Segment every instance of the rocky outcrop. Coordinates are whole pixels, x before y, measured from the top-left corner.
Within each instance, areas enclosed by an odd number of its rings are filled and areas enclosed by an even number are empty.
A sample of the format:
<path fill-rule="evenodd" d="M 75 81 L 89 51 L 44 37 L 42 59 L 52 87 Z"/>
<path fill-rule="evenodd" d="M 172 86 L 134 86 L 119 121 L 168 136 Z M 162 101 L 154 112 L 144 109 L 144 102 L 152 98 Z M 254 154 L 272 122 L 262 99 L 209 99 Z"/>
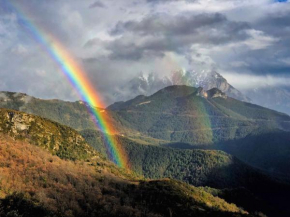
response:
<path fill-rule="evenodd" d="M 227 99 L 227 95 L 220 90 L 216 88 L 215 88 L 208 90 L 206 93 L 207 97 L 210 98 L 222 98 Z"/>
<path fill-rule="evenodd" d="M 15 139 L 20 140 L 26 141 L 32 144 L 43 147 L 51 152 L 60 156 L 65 151 L 72 149 L 72 155 L 66 157 L 75 159 L 72 156 L 79 156 L 77 155 L 88 156 L 92 153 L 91 148 L 85 141 L 83 137 L 76 131 L 70 128 L 48 120 L 44 118 L 13 110 L 4 109 L 0 109 L 0 133 L 6 134 Z"/>

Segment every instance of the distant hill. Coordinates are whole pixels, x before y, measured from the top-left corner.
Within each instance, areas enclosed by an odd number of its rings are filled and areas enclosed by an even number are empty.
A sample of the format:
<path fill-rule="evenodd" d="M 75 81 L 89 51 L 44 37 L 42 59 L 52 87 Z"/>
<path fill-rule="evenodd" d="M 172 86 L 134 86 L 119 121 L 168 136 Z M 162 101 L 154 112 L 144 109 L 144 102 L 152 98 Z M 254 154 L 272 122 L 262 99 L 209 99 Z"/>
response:
<path fill-rule="evenodd" d="M 118 168 L 101 157 L 98 152 L 91 148 L 79 134 L 72 129 L 39 117 L 11 110 L 0 109 L 0 170 L 1 174 L 0 191 L 0 216 L 46 217 L 59 216 L 88 216 L 181 216 L 227 216 L 231 217 L 246 216 L 254 216 L 233 204 L 228 203 L 222 199 L 214 196 L 203 189 L 190 186 L 181 182 L 170 180 L 153 180 L 143 181 L 129 172 Z"/>
<path fill-rule="evenodd" d="M 212 89 L 206 92 L 201 88 L 195 88 L 187 86 L 171 86 L 161 90 L 154 94 L 148 97 L 144 96 L 139 96 L 126 102 L 121 103 L 116 103 L 108 107 L 107 109 L 115 112 L 125 124 L 130 123 L 130 128 L 135 129 L 152 137 L 171 141 L 184 142 L 195 144 L 209 144 L 221 141 L 232 139 L 242 138 L 252 131 L 261 127 L 266 128 L 274 128 L 286 130 L 290 130 L 290 116 L 252 104 L 239 101 L 225 95 L 217 89 Z"/>

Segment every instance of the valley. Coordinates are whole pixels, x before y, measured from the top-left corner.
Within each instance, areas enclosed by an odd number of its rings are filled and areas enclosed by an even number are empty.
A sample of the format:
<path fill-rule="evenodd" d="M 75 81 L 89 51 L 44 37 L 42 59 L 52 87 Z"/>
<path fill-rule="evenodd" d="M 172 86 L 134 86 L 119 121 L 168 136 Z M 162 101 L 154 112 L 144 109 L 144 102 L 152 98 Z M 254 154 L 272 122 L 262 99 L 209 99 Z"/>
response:
<path fill-rule="evenodd" d="M 190 216 L 194 215 L 203 216 L 251 216 L 248 212 L 215 196 L 201 188 L 194 187 L 177 181 L 167 179 L 151 180 L 145 180 L 140 176 L 133 174 L 129 171 L 119 168 L 102 157 L 84 141 L 80 135 L 72 129 L 39 117 L 11 110 L 0 109 L 1 117 L 1 125 L 0 136 L 1 140 L 0 155 L 1 186 L 0 191 L 0 216 L 43 216 L 47 217 L 58 216 L 153 216 L 165 216 L 169 213 L 173 216 Z M 64 135 L 56 138 L 54 142 L 47 145 L 47 140 L 51 141 L 54 135 Z M 39 130 L 36 134 L 32 123 L 37 123 Z M 19 121 L 28 128 L 19 128 Z M 66 139 L 70 140 L 68 145 Z M 15 115 L 10 119 L 11 114 Z M 53 130 L 54 134 L 49 133 Z"/>
<path fill-rule="evenodd" d="M 62 159 L 77 162 L 87 162 L 87 166 L 100 165 L 107 172 L 112 173 L 118 178 L 138 181 L 142 177 L 149 180 L 160 180 L 164 179 L 179 180 L 202 189 L 207 186 L 206 191 L 237 205 L 254 214 L 260 211 L 268 216 L 287 216 L 288 210 L 285 198 L 290 190 L 288 183 L 288 144 L 290 117 L 281 113 L 258 106 L 229 98 L 219 90 L 213 89 L 207 92 L 202 89 L 184 86 L 172 86 L 161 90 L 149 97 L 139 96 L 127 102 L 113 104 L 106 109 L 100 108 L 103 112 L 107 113 L 108 120 L 115 126 L 119 133 L 114 136 L 117 142 L 122 145 L 129 159 L 130 170 L 134 173 L 116 168 L 113 164 L 108 163 L 108 152 L 104 135 L 97 129 L 91 120 L 84 103 L 76 102 L 66 102 L 58 100 L 43 100 L 20 94 L 7 92 L 2 94 L 1 107 L 23 111 L 40 116 L 32 116 L 28 114 L 9 110 L 1 110 L 1 131 L 11 138 L 26 144 L 37 146 Z M 79 131 L 75 131 L 60 124 L 65 124 Z M 56 122 L 51 122 L 45 119 L 49 117 Z M 259 180 L 264 180 L 262 185 Z"/>

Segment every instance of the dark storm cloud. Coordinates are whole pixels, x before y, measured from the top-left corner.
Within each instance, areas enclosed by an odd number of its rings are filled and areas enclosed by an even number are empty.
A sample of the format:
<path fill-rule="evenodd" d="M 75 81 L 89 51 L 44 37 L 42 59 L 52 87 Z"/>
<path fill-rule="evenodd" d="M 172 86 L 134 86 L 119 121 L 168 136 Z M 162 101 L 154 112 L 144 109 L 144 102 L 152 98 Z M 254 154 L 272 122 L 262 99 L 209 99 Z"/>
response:
<path fill-rule="evenodd" d="M 114 36 L 119 35 L 123 35 L 108 45 L 107 48 L 112 51 L 112 58 L 119 59 L 128 59 L 137 60 L 146 55 L 153 55 L 162 56 L 163 52 L 170 51 L 176 52 L 180 54 L 185 54 L 192 44 L 218 45 L 236 41 L 242 41 L 248 38 L 247 30 L 251 29 L 247 23 L 230 21 L 223 15 L 218 13 L 212 14 L 192 14 L 172 16 L 165 14 L 160 14 L 149 16 L 140 21 L 135 21 L 119 22 L 110 33 Z"/>
<path fill-rule="evenodd" d="M 267 33 L 267 34 L 275 36 L 283 39 L 287 38 L 288 40 L 290 37 L 289 32 L 290 34 L 290 28 L 289 30 L 290 22 L 290 7 L 288 7 L 289 9 L 282 11 L 284 12 L 276 13 L 274 12 L 266 14 L 267 15 L 263 17 L 253 24 L 256 28 L 261 30 Z"/>

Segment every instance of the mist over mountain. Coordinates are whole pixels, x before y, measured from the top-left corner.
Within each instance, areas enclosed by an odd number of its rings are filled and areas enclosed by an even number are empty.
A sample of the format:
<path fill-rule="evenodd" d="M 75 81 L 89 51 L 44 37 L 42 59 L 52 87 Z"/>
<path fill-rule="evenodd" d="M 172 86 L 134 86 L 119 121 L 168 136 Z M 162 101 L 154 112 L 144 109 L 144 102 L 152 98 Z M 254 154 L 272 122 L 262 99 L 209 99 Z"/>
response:
<path fill-rule="evenodd" d="M 231 97 L 243 101 L 251 101 L 250 98 L 243 94 L 238 90 L 228 83 L 227 80 L 215 71 L 198 71 L 190 70 L 186 71 L 180 70 L 172 73 L 168 76 L 161 77 L 155 73 L 150 73 L 149 75 L 145 75 L 141 73 L 137 76 L 133 78 L 128 82 L 119 87 L 116 93 L 115 92 L 116 101 L 125 101 L 135 97 L 138 95 L 145 95 L 147 96 L 152 94 L 165 87 L 173 85 L 185 85 L 195 87 L 201 87 L 207 91 L 213 88 L 217 88 Z"/>
<path fill-rule="evenodd" d="M 195 87 L 201 87 L 208 91 L 213 88 L 217 88 L 219 89 L 230 97 L 247 102 L 251 102 L 258 105 L 285 113 L 290 115 L 290 89 L 286 87 L 280 86 L 265 85 L 239 90 L 232 86 L 222 75 L 215 71 L 196 71 L 190 70 L 186 71 L 180 70 L 172 73 L 168 76 L 161 77 L 156 73 L 151 73 L 147 75 L 141 73 L 124 84 L 120 85 L 116 90 L 116 92 L 112 98 L 116 101 L 126 101 L 139 95 L 144 95 L 148 96 L 167 86 L 176 85 L 185 85 Z"/>
<path fill-rule="evenodd" d="M 287 114 L 290 115 L 290 89 L 286 87 L 280 86 L 275 87 L 268 85 L 267 86 L 258 88 L 243 90 L 243 93 L 248 96 L 251 96 L 252 102 L 253 102 L 259 105 L 279 111 Z"/>

